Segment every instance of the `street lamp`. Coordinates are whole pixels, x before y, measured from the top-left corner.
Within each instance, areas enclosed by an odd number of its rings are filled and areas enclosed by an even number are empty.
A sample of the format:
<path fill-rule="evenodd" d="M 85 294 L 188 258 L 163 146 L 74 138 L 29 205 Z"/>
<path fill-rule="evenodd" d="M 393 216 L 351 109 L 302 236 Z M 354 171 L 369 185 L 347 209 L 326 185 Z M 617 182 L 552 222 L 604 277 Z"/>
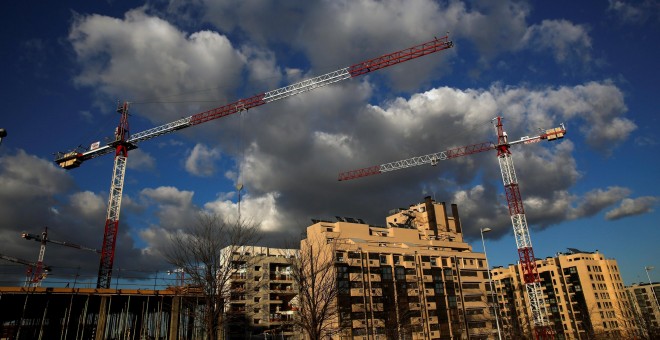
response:
<path fill-rule="evenodd" d="M 0 145 L 1 143 L 3 138 L 7 136 L 7 133 L 5 129 L 4 128 L 0 128 Z"/>
<path fill-rule="evenodd" d="M 495 305 L 493 309 L 495 315 L 496 325 L 497 325 L 498 339 L 500 340 L 502 339 L 500 330 L 498 313 L 497 306 L 498 303 L 495 297 L 493 284 L 490 271 L 490 267 L 488 263 L 484 237 L 483 234 L 493 230 L 490 228 L 486 227 L 480 229 L 483 249 L 485 257 L 486 264 L 488 276 L 489 284 L 491 295 L 491 299 Z"/>
<path fill-rule="evenodd" d="M 649 271 L 653 270 L 654 268 L 654 266 L 645 266 L 644 268 L 646 272 L 647 277 L 649 282 L 649 287 L 652 293 L 652 296 L 655 303 L 658 308 L 660 309 L 660 306 L 658 306 L 658 302 L 657 297 L 655 293 L 649 273 Z"/>

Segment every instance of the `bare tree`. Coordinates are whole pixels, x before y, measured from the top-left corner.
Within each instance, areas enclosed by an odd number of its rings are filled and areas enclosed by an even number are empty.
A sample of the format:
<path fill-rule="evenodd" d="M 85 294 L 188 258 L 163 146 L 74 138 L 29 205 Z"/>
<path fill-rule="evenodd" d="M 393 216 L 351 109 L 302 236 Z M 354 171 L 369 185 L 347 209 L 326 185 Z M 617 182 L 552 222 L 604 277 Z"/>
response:
<path fill-rule="evenodd" d="M 229 300 L 229 283 L 233 276 L 239 275 L 252 257 L 244 250 L 258 241 L 260 234 L 259 225 L 239 221 L 235 223 L 227 223 L 218 216 L 212 214 L 200 213 L 197 223 L 181 230 L 171 236 L 169 247 L 165 252 L 165 256 L 168 262 L 183 271 L 186 278 L 186 284 L 199 290 L 204 300 L 204 307 L 203 316 L 206 339 L 216 340 L 225 321 L 224 314 Z"/>
<path fill-rule="evenodd" d="M 337 323 L 338 317 L 337 298 L 339 293 L 338 280 L 338 272 L 334 262 L 334 253 L 335 247 L 334 243 L 327 244 L 320 242 L 316 242 L 306 239 L 301 242 L 301 249 L 295 255 L 291 262 L 293 280 L 298 287 L 298 294 L 297 301 L 298 315 L 294 322 L 296 326 L 302 330 L 310 340 L 317 340 L 338 332 L 339 328 Z"/>

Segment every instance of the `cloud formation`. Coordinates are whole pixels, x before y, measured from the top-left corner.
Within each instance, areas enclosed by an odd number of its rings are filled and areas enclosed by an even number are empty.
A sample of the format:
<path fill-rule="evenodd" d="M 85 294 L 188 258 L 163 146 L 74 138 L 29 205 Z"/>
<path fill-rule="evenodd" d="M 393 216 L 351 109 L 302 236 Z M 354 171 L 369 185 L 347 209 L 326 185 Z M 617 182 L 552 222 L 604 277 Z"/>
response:
<path fill-rule="evenodd" d="M 611 210 L 606 213 L 605 218 L 609 220 L 616 220 L 621 219 L 626 217 L 638 215 L 650 212 L 658 200 L 658 197 L 648 196 L 642 196 L 644 197 L 633 198 L 626 198 L 622 200 L 619 206 Z"/>
<path fill-rule="evenodd" d="M 202 144 L 196 144 L 185 162 L 185 170 L 196 176 L 207 177 L 214 175 L 216 171 L 215 161 L 219 160 L 221 158 L 221 154 L 218 149 L 210 148 Z"/>

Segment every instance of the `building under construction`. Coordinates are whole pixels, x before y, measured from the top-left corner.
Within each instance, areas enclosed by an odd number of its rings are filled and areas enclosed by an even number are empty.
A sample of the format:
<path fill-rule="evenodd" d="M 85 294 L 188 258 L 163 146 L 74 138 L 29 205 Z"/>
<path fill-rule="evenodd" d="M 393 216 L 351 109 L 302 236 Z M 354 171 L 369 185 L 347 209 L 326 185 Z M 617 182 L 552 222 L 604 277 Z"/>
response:
<path fill-rule="evenodd" d="M 164 290 L 64 288 L 30 287 L 0 287 L 0 339 L 127 339 L 207 339 L 203 325 L 203 308 L 204 298 L 196 292 L 184 289 L 173 288 Z"/>

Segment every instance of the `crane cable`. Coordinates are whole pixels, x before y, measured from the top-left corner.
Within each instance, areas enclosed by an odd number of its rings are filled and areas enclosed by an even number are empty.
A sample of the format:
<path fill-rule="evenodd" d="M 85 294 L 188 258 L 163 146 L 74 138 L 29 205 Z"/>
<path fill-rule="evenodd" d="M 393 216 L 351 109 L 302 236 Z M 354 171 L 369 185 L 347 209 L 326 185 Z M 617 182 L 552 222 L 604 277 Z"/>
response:
<path fill-rule="evenodd" d="M 243 110 L 238 112 L 239 118 L 239 129 L 238 164 L 236 188 L 238 195 L 237 207 L 238 209 L 238 223 L 241 224 L 241 196 L 243 187 L 242 178 L 242 170 L 245 157 L 243 142 Z"/>

